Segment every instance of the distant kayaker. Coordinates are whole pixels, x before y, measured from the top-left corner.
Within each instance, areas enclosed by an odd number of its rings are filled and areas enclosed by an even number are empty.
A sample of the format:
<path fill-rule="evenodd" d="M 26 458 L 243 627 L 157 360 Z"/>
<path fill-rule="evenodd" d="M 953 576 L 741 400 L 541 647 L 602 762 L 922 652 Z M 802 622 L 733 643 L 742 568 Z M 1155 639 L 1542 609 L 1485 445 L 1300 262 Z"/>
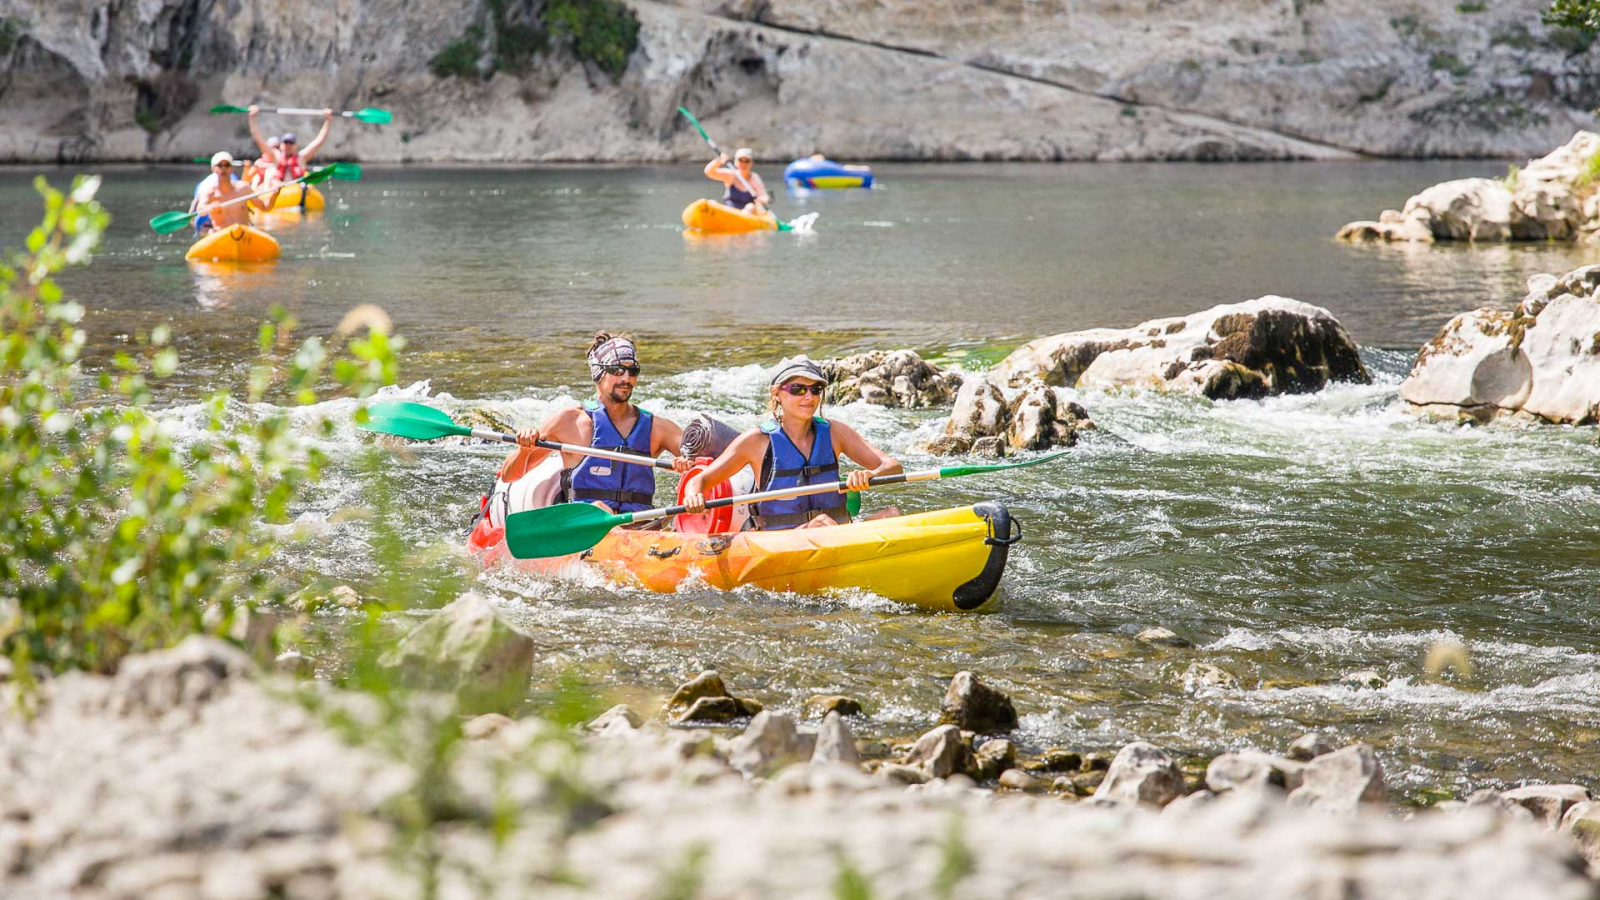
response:
<path fill-rule="evenodd" d="M 650 463 L 664 450 L 674 455 L 673 468 L 680 473 L 690 470 L 694 462 L 681 457 L 682 429 L 674 422 L 641 409 L 630 402 L 640 374 L 636 346 L 629 335 L 598 332 L 585 353 L 598 398 L 579 408 L 565 408 L 553 414 L 537 427 L 517 431 L 518 449 L 508 456 L 498 474 L 499 481 L 508 485 L 532 471 L 552 451 L 535 446 L 540 439 L 638 454 L 645 459 L 638 465 L 564 452 L 560 502 L 591 502 L 615 512 L 634 512 L 652 508 L 655 488 L 655 470 Z"/>
<path fill-rule="evenodd" d="M 324 144 L 330 131 L 334 113 L 333 109 L 322 109 L 324 123 L 314 139 L 302 150 L 298 148 L 297 136 L 292 132 L 286 133 L 279 138 L 276 146 L 271 145 L 261 132 L 256 119 L 259 109 L 255 104 L 247 108 L 249 128 L 252 136 L 261 151 L 262 158 L 273 160 L 276 176 L 279 181 L 288 181 L 306 175 L 306 165 Z"/>
<path fill-rule="evenodd" d="M 843 456 L 863 467 L 848 474 L 847 491 L 868 490 L 870 478 L 902 473 L 902 465 L 864 439 L 848 424 L 819 416 L 828 380 L 819 366 L 804 355 L 782 360 L 771 376 L 769 408 L 771 419 L 740 435 L 707 469 L 687 481 L 682 502 L 693 514 L 704 510 L 705 493 L 748 466 L 758 473 L 757 492 L 812 484 L 837 483 L 840 477 L 839 460 Z M 842 524 L 850 521 L 843 493 L 835 491 L 755 504 L 751 521 L 755 529 L 774 530 Z M 899 510 L 891 506 L 865 518 L 874 519 L 899 515 Z"/>
<path fill-rule="evenodd" d="M 215 181 L 201 191 L 195 203 L 195 211 L 209 221 L 208 228 L 213 231 L 250 223 L 248 207 L 254 207 L 263 211 L 271 209 L 277 198 L 277 191 L 241 202 L 229 203 L 254 193 L 248 182 L 233 178 L 234 159 L 228 151 L 219 151 L 210 158 Z M 197 231 L 202 220 L 196 219 Z"/>
<path fill-rule="evenodd" d="M 704 173 L 708 178 L 724 183 L 725 191 L 721 201 L 725 205 L 748 212 L 764 212 L 771 200 L 760 177 L 753 170 L 753 154 L 750 148 L 738 148 L 734 158 L 735 169 L 725 168 L 729 160 L 726 154 L 720 154 L 705 167 Z"/>

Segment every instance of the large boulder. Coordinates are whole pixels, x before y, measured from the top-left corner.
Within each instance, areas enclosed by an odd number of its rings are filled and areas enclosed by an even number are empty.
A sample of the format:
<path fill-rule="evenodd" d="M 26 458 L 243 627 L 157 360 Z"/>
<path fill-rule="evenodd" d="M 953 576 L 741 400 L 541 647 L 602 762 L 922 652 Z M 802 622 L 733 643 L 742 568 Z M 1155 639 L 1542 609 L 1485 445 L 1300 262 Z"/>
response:
<path fill-rule="evenodd" d="M 1183 774 L 1173 758 L 1163 750 L 1149 743 L 1137 741 L 1123 747 L 1113 759 L 1105 777 L 1093 795 L 1098 799 L 1135 803 L 1161 807 L 1186 794 Z"/>
<path fill-rule="evenodd" d="M 1303 766 L 1301 786 L 1288 795 L 1289 806 L 1313 808 L 1339 814 L 1355 814 L 1362 804 L 1383 803 L 1388 799 L 1381 765 L 1372 747 L 1365 744 L 1356 744 L 1331 753 L 1318 756 Z"/>
<path fill-rule="evenodd" d="M 1002 692 L 984 683 L 971 671 L 961 671 L 953 677 L 943 701 L 940 718 L 940 723 L 954 725 L 960 729 L 980 733 L 994 733 L 1010 731 L 1018 726 L 1018 716 L 1010 698 Z"/>
<path fill-rule="evenodd" d="M 1036 379 L 1050 385 L 1105 389 L 1144 388 L 1193 394 L 1217 400 L 1319 391 L 1333 381 L 1371 382 L 1354 341 L 1328 310 L 1288 298 L 1266 296 L 1249 301 L 1222 305 L 1183 317 L 1152 320 L 1127 329 L 1098 329 L 1054 335 L 1028 342 L 996 366 L 987 377 L 996 384 L 1016 387 Z"/>
<path fill-rule="evenodd" d="M 1069 392 L 1034 381 L 1018 387 L 1001 386 L 984 379 L 973 379 L 964 383 L 956 395 L 952 412 L 943 433 L 928 443 L 930 452 L 948 455 L 972 453 L 989 456 L 1002 456 L 1006 448 L 1033 450 L 1074 446 L 1079 432 L 1094 428 L 1085 409 L 1068 396 Z"/>
<path fill-rule="evenodd" d="M 821 364 L 829 379 L 831 401 L 845 403 L 859 399 L 876 405 L 912 409 L 950 405 L 963 380 L 959 374 L 945 371 L 926 361 L 909 348 L 892 351 L 877 351 L 829 360 Z"/>
<path fill-rule="evenodd" d="M 506 712 L 519 703 L 526 692 L 533 666 L 536 647 L 534 639 L 505 623 L 486 596 L 471 591 L 439 610 L 435 615 L 411 631 L 399 644 L 381 659 L 407 683 L 428 689 L 457 691 L 468 712 Z"/>
<path fill-rule="evenodd" d="M 1471 178 L 1439 183 L 1410 198 L 1401 211 L 1386 210 L 1377 221 L 1354 221 L 1340 229 L 1336 238 L 1349 241 L 1468 241 L 1573 240 L 1598 227 L 1594 206 L 1585 202 L 1588 192 L 1583 190 L 1588 161 L 1600 152 L 1600 133 L 1579 131 L 1567 144 L 1504 179 Z"/>
<path fill-rule="evenodd" d="M 1482 309 L 1454 316 L 1424 348 L 1399 390 L 1411 410 L 1427 416 L 1484 421 L 1509 413 L 1553 423 L 1588 424 L 1600 420 L 1600 295 L 1600 266 L 1587 266 L 1557 278 L 1545 274 L 1529 280 L 1529 294 L 1513 311 Z"/>

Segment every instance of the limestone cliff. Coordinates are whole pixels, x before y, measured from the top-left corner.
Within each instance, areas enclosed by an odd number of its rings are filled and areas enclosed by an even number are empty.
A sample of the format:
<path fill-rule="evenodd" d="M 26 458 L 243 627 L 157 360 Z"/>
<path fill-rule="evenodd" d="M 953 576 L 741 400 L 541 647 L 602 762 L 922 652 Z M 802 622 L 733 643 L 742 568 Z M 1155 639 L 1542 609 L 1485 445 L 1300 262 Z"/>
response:
<path fill-rule="evenodd" d="M 441 50 L 476 34 L 488 60 L 494 31 L 506 20 L 539 24 L 542 0 L 0 0 L 0 161 L 173 160 L 246 145 L 242 117 L 207 116 L 211 104 L 382 106 L 397 114 L 392 127 L 339 125 L 329 154 L 371 161 L 662 160 L 701 158 L 704 144 L 673 113 L 679 103 L 694 108 L 726 143 L 749 143 L 774 162 L 820 149 L 844 158 L 1097 160 L 1338 158 L 1356 155 L 1529 157 L 1586 128 L 1600 92 L 1600 52 L 1576 34 L 1549 29 L 1537 20 L 1545 0 L 1401 0 L 1379 4 L 1355 0 L 768 0 L 629 0 L 640 21 L 637 45 L 618 78 L 575 58 L 561 40 L 545 41 L 513 75 L 503 69 L 489 78 L 437 77 L 428 64 Z M 315 122 L 266 122 L 267 128 L 311 131 Z"/>

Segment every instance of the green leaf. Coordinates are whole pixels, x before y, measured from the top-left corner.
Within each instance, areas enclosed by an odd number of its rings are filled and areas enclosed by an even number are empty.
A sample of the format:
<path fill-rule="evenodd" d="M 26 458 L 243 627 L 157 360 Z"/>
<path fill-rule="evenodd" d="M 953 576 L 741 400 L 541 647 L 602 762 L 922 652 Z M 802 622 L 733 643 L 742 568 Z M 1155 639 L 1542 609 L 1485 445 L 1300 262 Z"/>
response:
<path fill-rule="evenodd" d="M 154 356 L 151 366 L 153 373 L 159 377 L 169 377 L 176 372 L 179 360 L 177 351 L 173 348 L 168 347 L 163 349 Z"/>

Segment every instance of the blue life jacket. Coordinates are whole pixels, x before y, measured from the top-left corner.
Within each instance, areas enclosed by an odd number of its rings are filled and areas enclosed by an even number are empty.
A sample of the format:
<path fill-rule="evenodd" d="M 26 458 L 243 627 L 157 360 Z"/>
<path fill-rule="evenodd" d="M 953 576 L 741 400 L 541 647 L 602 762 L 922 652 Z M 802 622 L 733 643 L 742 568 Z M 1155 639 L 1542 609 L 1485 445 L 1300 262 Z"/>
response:
<path fill-rule="evenodd" d="M 570 500 L 581 502 L 601 501 L 619 513 L 641 511 L 652 507 L 655 489 L 655 472 L 652 462 L 651 443 L 653 416 L 645 410 L 638 409 L 638 420 L 626 439 L 619 433 L 602 406 L 593 400 L 584 404 L 592 422 L 591 448 L 638 454 L 647 459 L 639 464 L 622 463 L 604 458 L 586 457 L 571 470 L 567 495 Z"/>
<path fill-rule="evenodd" d="M 756 195 L 732 183 L 726 186 L 722 202 L 726 205 L 742 210 L 747 205 L 756 201 Z"/>
<path fill-rule="evenodd" d="M 762 468 L 762 491 L 825 483 L 838 484 L 839 466 L 833 447 L 830 422 L 817 416 L 814 420 L 814 441 L 809 459 L 805 457 L 776 421 L 763 422 L 760 427 L 770 440 Z M 825 513 L 841 524 L 851 521 L 843 493 L 831 491 L 778 500 L 762 501 L 754 504 L 754 521 L 757 528 L 763 530 L 783 530 L 798 527 Z"/>

